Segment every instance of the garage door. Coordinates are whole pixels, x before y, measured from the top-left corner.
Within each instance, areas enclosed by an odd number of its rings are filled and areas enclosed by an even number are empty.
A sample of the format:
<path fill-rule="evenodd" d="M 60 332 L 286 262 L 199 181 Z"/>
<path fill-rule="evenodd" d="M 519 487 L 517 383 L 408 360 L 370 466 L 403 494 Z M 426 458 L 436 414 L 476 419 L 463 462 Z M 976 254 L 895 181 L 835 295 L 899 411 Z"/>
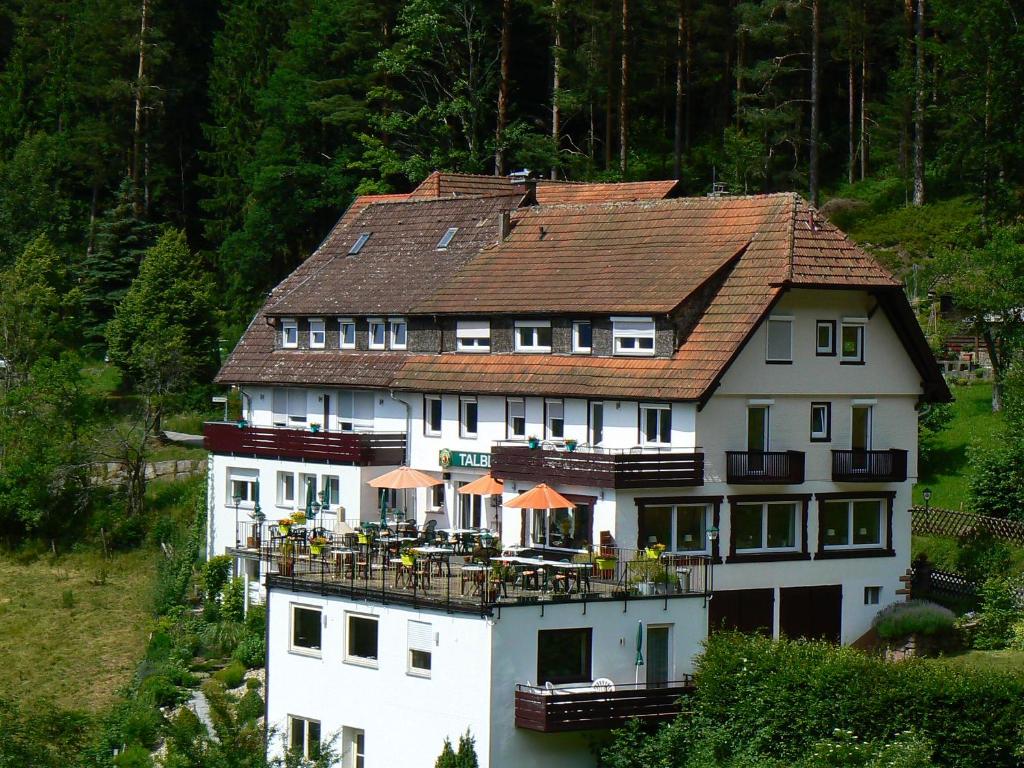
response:
<path fill-rule="evenodd" d="M 840 643 L 842 612 L 842 585 L 829 585 L 825 586 L 784 588 L 780 590 L 780 633 L 792 638 L 824 639 L 836 643 Z"/>
<path fill-rule="evenodd" d="M 714 592 L 709 605 L 709 632 L 728 630 L 750 633 L 759 632 L 771 636 L 773 628 L 774 604 L 774 589 L 727 590 Z"/>

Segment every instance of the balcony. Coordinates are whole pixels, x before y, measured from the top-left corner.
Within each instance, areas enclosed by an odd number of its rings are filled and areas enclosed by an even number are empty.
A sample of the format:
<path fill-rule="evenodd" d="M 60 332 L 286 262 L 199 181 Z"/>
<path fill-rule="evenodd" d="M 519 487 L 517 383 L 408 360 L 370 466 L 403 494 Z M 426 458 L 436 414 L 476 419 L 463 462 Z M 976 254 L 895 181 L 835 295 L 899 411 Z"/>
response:
<path fill-rule="evenodd" d="M 693 679 L 687 675 L 684 680 L 669 682 L 656 686 L 628 684 L 602 689 L 592 687 L 547 689 L 533 686 L 517 685 L 515 695 L 515 727 L 546 733 L 591 730 L 602 730 L 620 727 L 630 718 L 651 722 L 671 720 L 681 712 L 681 698 L 693 691 Z"/>
<path fill-rule="evenodd" d="M 666 451 L 660 452 L 651 449 L 619 450 L 581 447 L 573 451 L 545 444 L 535 449 L 518 442 L 499 442 L 494 445 L 491 456 L 492 475 L 503 480 L 556 483 L 604 488 L 626 489 L 704 485 L 704 454 L 699 452 Z"/>
<path fill-rule="evenodd" d="M 799 484 L 804 482 L 805 453 L 798 451 L 727 451 L 727 483 L 740 485 Z"/>
<path fill-rule="evenodd" d="M 208 422 L 204 425 L 204 448 L 215 453 L 370 466 L 401 465 L 405 454 L 406 438 L 404 433 L 369 433 L 313 432 L 295 429 L 245 426 L 241 428 L 234 423 Z"/>
<path fill-rule="evenodd" d="M 904 482 L 907 478 L 907 451 L 899 449 L 887 450 L 832 450 L 832 482 Z"/>

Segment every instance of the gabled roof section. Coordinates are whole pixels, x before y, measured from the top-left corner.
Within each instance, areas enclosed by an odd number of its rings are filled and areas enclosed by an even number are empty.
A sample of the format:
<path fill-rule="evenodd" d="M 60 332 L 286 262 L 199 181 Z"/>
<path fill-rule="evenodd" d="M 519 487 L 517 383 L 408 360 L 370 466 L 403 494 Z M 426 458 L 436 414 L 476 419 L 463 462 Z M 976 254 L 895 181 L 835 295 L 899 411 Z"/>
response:
<path fill-rule="evenodd" d="M 759 235 L 785 238 L 790 222 L 785 218 L 792 201 L 788 195 L 735 198 L 686 198 L 647 202 L 527 207 L 515 212 L 511 235 L 499 244 L 484 250 L 416 309 L 425 313 L 554 313 L 577 312 L 670 313 L 711 276 L 728 264 Z"/>
<path fill-rule="evenodd" d="M 523 198 L 520 194 L 489 197 L 407 201 L 371 204 L 349 219 L 345 226 L 336 228 L 317 253 L 318 266 L 279 295 L 267 313 L 273 315 L 349 314 L 362 315 L 377 313 L 408 314 L 435 292 L 487 244 L 495 241 L 498 233 L 498 214 L 514 209 Z M 349 250 L 361 233 L 373 233 L 358 254 L 350 255 Z M 458 230 L 447 247 L 439 248 L 438 244 L 445 232 L 453 227 Z"/>
<path fill-rule="evenodd" d="M 574 182 L 538 179 L 536 183 L 537 202 L 541 204 L 620 202 L 663 199 L 674 194 L 678 186 L 678 180 L 604 183 Z M 501 176 L 454 173 L 434 171 L 407 196 L 412 200 L 506 194 L 515 189 L 522 190 L 522 184 Z"/>

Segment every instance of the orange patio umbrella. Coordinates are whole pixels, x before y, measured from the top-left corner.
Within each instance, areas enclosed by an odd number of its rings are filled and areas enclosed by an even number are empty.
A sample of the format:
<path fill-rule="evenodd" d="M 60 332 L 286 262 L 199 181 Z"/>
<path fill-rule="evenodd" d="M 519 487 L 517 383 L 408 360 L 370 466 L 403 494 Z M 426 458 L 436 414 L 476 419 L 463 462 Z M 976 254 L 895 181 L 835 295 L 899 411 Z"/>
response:
<path fill-rule="evenodd" d="M 541 483 L 528 491 L 505 503 L 504 506 L 515 508 L 534 509 L 559 509 L 566 508 L 571 509 L 575 508 L 575 504 L 545 483 Z"/>
<path fill-rule="evenodd" d="M 402 466 L 367 482 L 373 488 L 394 489 L 401 489 L 429 487 L 442 484 L 442 480 L 436 479 L 424 473 L 406 466 Z"/>
<path fill-rule="evenodd" d="M 503 481 L 496 479 L 489 473 L 457 489 L 458 494 L 471 495 L 493 495 L 502 494 L 504 490 L 504 486 Z"/>

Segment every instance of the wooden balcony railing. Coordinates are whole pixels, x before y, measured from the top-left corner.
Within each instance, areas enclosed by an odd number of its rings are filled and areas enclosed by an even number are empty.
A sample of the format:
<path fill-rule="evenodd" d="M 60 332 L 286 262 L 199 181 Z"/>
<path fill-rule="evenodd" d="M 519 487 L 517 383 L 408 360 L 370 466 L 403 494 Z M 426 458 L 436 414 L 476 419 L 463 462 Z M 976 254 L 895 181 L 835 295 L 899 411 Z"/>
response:
<path fill-rule="evenodd" d="M 245 426 L 240 427 L 233 423 L 209 422 L 204 425 L 204 448 L 215 453 L 352 464 L 360 466 L 402 464 L 407 438 L 404 433 L 365 433 L 315 432 L 293 429 Z"/>
<path fill-rule="evenodd" d="M 899 449 L 887 450 L 832 450 L 832 482 L 904 482 L 907 477 L 907 451 Z"/>
<path fill-rule="evenodd" d="M 656 686 L 644 684 L 617 685 L 612 689 L 596 689 L 592 687 L 547 689 L 533 686 L 517 685 L 515 696 L 515 723 L 517 727 L 542 732 L 560 732 L 620 728 L 629 718 L 650 721 L 670 720 L 681 712 L 681 698 L 693 690 L 693 680 L 688 676 L 684 680 L 668 682 Z"/>
<path fill-rule="evenodd" d="M 804 482 L 805 453 L 798 451 L 727 451 L 727 483 L 732 484 L 799 484 Z"/>
<path fill-rule="evenodd" d="M 699 452 L 614 451 L 609 449 L 579 448 L 574 451 L 545 447 L 532 448 L 522 444 L 498 443 L 492 448 L 491 461 L 492 475 L 503 480 L 545 482 L 622 489 L 703 485 L 704 476 L 704 454 Z"/>

